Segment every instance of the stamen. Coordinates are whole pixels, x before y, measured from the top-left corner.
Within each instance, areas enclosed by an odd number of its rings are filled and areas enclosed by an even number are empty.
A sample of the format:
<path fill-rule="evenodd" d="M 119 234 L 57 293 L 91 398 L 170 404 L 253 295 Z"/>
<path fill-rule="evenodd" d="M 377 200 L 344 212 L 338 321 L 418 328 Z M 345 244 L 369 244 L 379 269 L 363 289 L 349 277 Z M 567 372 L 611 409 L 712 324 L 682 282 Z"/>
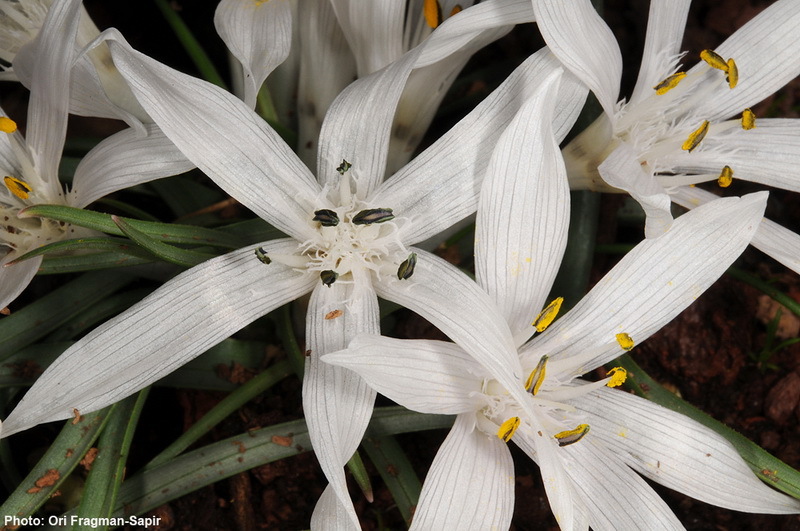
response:
<path fill-rule="evenodd" d="M 525 385 L 525 389 L 533 395 L 537 394 L 546 376 L 546 364 L 549 356 L 545 355 L 540 358 L 535 369 L 531 373 L 528 378 Z"/>
<path fill-rule="evenodd" d="M 336 271 L 332 270 L 325 270 L 320 272 L 320 278 L 323 284 L 328 287 L 331 287 L 333 283 L 337 280 L 339 275 Z"/>
<path fill-rule="evenodd" d="M 2 116 L 4 117 L 0 117 L 0 131 L 10 134 L 15 132 L 17 129 L 17 124 L 12 119 Z"/>
<path fill-rule="evenodd" d="M 750 108 L 746 108 L 743 112 L 741 121 L 743 130 L 750 130 L 756 127 L 755 120 L 756 122 L 756 116 Z"/>
<path fill-rule="evenodd" d="M 729 67 L 727 62 L 718 54 L 711 50 L 707 49 L 700 52 L 700 58 L 703 60 L 713 68 L 728 72 Z"/>
<path fill-rule="evenodd" d="M 336 170 L 340 175 L 344 175 L 344 173 L 348 171 L 352 166 L 353 165 L 344 159 L 343 159 L 341 163 L 336 169 Z"/>
<path fill-rule="evenodd" d="M 391 208 L 378 208 L 374 209 L 369 209 L 358 212 L 352 219 L 352 223 L 358 225 L 368 225 L 376 223 L 381 223 L 392 220 L 395 217 Z"/>
<path fill-rule="evenodd" d="M 435 29 L 442 23 L 442 15 L 441 6 L 437 0 L 425 0 L 424 2 L 423 11 L 424 17 L 428 26 Z"/>
<path fill-rule="evenodd" d="M 532 324 L 532 326 L 536 327 L 537 332 L 542 332 L 553 322 L 557 315 L 563 302 L 563 297 L 559 297 L 555 299 L 546 307 L 540 312 Z"/>
<path fill-rule="evenodd" d="M 450 15 L 451 17 L 459 13 L 463 10 L 463 7 L 461 5 L 457 4 L 451 9 Z"/>
<path fill-rule="evenodd" d="M 705 120 L 698 129 L 691 133 L 683 144 L 681 149 L 691 152 L 699 145 L 706 135 L 708 131 L 710 125 L 709 121 Z"/>
<path fill-rule="evenodd" d="M 728 69 L 726 75 L 726 79 L 728 82 L 730 90 L 731 89 L 735 88 L 738 83 L 739 75 L 737 66 L 734 59 L 730 58 L 727 62 Z"/>
<path fill-rule="evenodd" d="M 272 261 L 267 254 L 267 253 L 263 247 L 259 247 L 255 249 L 255 254 L 258 260 L 263 263 L 267 265 L 271 264 Z"/>
<path fill-rule="evenodd" d="M 652 88 L 656 90 L 656 95 L 662 95 L 666 93 L 677 86 L 680 81 L 684 79 L 688 75 L 684 72 L 678 72 L 669 76 Z"/>
<path fill-rule="evenodd" d="M 563 431 L 556 434 L 554 436 L 558 441 L 559 447 L 567 446 L 575 443 L 579 441 L 589 432 L 590 428 L 588 424 L 581 424 L 572 430 Z"/>
<path fill-rule="evenodd" d="M 322 209 L 314 212 L 315 216 L 314 215 L 313 221 L 318 221 L 323 226 L 330 227 L 337 226 L 339 222 L 338 216 L 336 212 L 328 209 Z"/>
<path fill-rule="evenodd" d="M 634 341 L 631 336 L 626 333 L 618 333 L 615 337 L 617 342 L 623 350 L 628 351 L 632 350 L 635 345 Z"/>
<path fill-rule="evenodd" d="M 723 168 L 719 177 L 717 181 L 720 187 L 725 188 L 731 185 L 733 177 L 733 171 L 730 166 L 725 165 Z"/>
<path fill-rule="evenodd" d="M 402 262 L 398 268 L 397 275 L 398 280 L 405 280 L 409 278 L 413 275 L 415 267 L 417 260 L 417 253 L 411 253 L 406 260 Z"/>
<path fill-rule="evenodd" d="M 509 442 L 518 428 L 522 420 L 518 417 L 512 417 L 502 423 L 497 432 L 497 437 L 505 442 Z"/>
<path fill-rule="evenodd" d="M 615 367 L 608 371 L 606 375 L 611 377 L 609 382 L 605 385 L 612 388 L 620 386 L 626 381 L 627 377 L 627 371 L 622 367 Z"/>
<path fill-rule="evenodd" d="M 21 199 L 28 199 L 30 193 L 32 189 L 27 183 L 19 179 L 9 176 L 4 177 L 4 182 L 6 186 L 12 194 Z"/>

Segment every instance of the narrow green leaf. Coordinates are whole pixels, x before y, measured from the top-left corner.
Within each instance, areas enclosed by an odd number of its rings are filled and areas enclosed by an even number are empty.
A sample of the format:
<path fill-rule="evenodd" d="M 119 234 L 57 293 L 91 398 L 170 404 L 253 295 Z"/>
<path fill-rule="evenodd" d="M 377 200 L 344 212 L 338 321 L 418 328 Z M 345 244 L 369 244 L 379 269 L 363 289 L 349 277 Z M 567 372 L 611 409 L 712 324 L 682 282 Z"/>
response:
<path fill-rule="evenodd" d="M 727 439 L 736 449 L 758 477 L 767 484 L 795 498 L 800 499 L 800 472 L 781 461 L 739 433 L 673 394 L 647 375 L 645 371 L 635 363 L 629 355 L 626 354 L 615 360 L 614 365 L 626 368 L 629 377 L 624 385 L 636 394 L 693 419 L 716 432 Z"/>
<path fill-rule="evenodd" d="M 111 216 L 113 220 L 122 231 L 130 238 L 144 248 L 163 260 L 178 265 L 185 267 L 192 267 L 209 259 L 214 257 L 215 255 L 189 250 L 179 248 L 163 242 L 151 237 L 143 232 L 138 230 L 128 223 L 123 219 L 116 216 Z"/>
<path fill-rule="evenodd" d="M 156 257 L 144 258 L 130 255 L 126 252 L 101 252 L 83 255 L 69 256 L 46 256 L 41 265 L 38 274 L 43 275 L 74 273 L 103 270 L 147 264 L 157 263 Z"/>
<path fill-rule="evenodd" d="M 94 442 L 115 405 L 102 410 L 82 416 L 78 422 L 67 421 L 55 441 L 27 476 L 18 486 L 0 508 L 0 515 L 15 515 L 19 517 L 29 516 L 51 497 L 70 473 L 78 464 Z"/>
<path fill-rule="evenodd" d="M 414 509 L 418 502 L 421 491 L 422 485 L 405 453 L 394 437 L 386 436 L 378 438 L 367 437 L 362 441 L 362 445 L 390 491 L 406 524 L 410 525 Z"/>
<path fill-rule="evenodd" d="M 371 503 L 373 501 L 374 497 L 370 479 L 359 452 L 357 450 L 346 464 L 346 465 L 351 474 L 367 500 Z"/>
<path fill-rule="evenodd" d="M 217 230 L 229 233 L 238 236 L 244 244 L 251 244 L 263 242 L 275 239 L 288 237 L 286 235 L 260 218 L 235 223 L 221 227 Z"/>
<path fill-rule="evenodd" d="M 281 361 L 248 381 L 236 389 L 193 425 L 175 441 L 147 464 L 144 468 L 145 470 L 153 468 L 177 456 L 220 422 L 251 400 L 265 391 L 284 378 L 292 374 L 291 366 L 288 361 Z"/>
<path fill-rule="evenodd" d="M 204 245 L 234 249 L 242 247 L 242 242 L 227 233 L 201 227 L 136 220 L 128 218 L 120 218 L 135 229 L 155 239 L 175 244 Z M 20 217 L 43 217 L 85 227 L 117 236 L 126 235 L 111 219 L 111 215 L 62 205 L 36 205 L 23 209 L 20 213 Z"/>
<path fill-rule="evenodd" d="M 111 207 L 114 209 L 124 213 L 128 216 L 139 220 L 153 222 L 159 222 L 158 218 L 157 218 L 148 212 L 142 209 L 119 200 L 108 198 L 101 198 L 96 201 L 95 204 L 99 204 Z"/>
<path fill-rule="evenodd" d="M 37 256 L 55 253 L 70 253 L 79 251 L 83 256 L 87 250 L 98 250 L 104 252 L 120 253 L 141 258 L 153 259 L 155 257 L 151 253 L 139 246 L 126 239 L 121 238 L 100 237 L 96 238 L 84 238 L 59 241 L 44 245 L 26 253 L 9 263 L 12 264 L 21 262 Z"/>
<path fill-rule="evenodd" d="M 76 338 L 96 325 L 126 310 L 152 292 L 153 289 L 139 288 L 115 294 L 105 298 L 61 326 L 44 340 L 49 343 L 65 341 Z"/>
<path fill-rule="evenodd" d="M 88 520 L 80 520 L 78 525 L 73 526 L 73 531 L 86 530 L 107 529 L 109 526 L 81 525 L 81 522 L 93 523 L 91 518 L 109 518 L 115 506 L 116 498 L 124 477 L 130 446 L 140 414 L 150 388 L 145 389 L 119 402 L 110 414 L 100 436 L 97 447 L 98 451 L 86 480 L 77 515 Z"/>
<path fill-rule="evenodd" d="M 23 387 L 30 386 L 41 373 L 60 355 L 74 343 L 70 341 L 61 341 L 56 343 L 48 343 L 32 345 L 6 358 L 0 366 L 0 388 L 13 387 Z"/>
<path fill-rule="evenodd" d="M 90 308 L 105 297 L 131 282 L 132 278 L 107 271 L 87 273 L 56 289 L 25 307 L 0 320 L 0 362 L 22 348 L 45 336 L 66 322 Z"/>

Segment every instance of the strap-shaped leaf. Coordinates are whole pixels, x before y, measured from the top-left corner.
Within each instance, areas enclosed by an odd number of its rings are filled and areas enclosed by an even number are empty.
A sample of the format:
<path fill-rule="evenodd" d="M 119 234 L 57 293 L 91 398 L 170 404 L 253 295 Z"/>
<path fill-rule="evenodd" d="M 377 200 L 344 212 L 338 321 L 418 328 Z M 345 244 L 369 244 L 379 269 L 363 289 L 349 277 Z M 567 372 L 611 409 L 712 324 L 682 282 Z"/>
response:
<path fill-rule="evenodd" d="M 117 216 L 111 216 L 113 220 L 117 225 L 127 236 L 162 260 L 182 266 L 187 267 L 192 267 L 213 257 L 216 255 L 189 250 L 179 248 L 159 240 L 135 228 L 132 224 Z"/>

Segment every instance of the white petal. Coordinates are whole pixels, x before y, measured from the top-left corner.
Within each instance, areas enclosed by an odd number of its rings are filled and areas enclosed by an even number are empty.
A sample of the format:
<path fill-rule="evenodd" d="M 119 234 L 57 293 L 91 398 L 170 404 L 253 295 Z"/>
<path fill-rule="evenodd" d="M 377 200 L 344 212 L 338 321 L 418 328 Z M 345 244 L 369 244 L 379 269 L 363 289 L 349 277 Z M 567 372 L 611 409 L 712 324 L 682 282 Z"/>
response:
<path fill-rule="evenodd" d="M 477 403 L 470 398 L 471 393 L 480 393 L 483 379 L 487 376 L 486 371 L 457 345 L 447 342 L 428 340 L 403 340 L 378 336 L 361 335 L 355 338 L 345 350 L 323 356 L 322 361 L 347 368 L 359 374 L 376 391 L 409 409 L 420 412 L 435 414 L 456 414 L 476 410 Z"/>
<path fill-rule="evenodd" d="M 650 6 L 644 51 L 640 69 L 634 91 L 629 102 L 633 104 L 651 95 L 653 86 L 659 83 L 669 74 L 670 61 L 677 57 L 681 50 L 681 45 L 691 0 L 651 0 Z"/>
<path fill-rule="evenodd" d="M 147 136 L 141 136 L 138 131 L 128 128 L 107 138 L 90 151 L 80 162 L 75 173 L 70 202 L 72 206 L 83 208 L 98 199 L 116 191 L 157 179 L 185 172 L 195 167 L 163 133 L 155 124 L 146 124 Z"/>
<path fill-rule="evenodd" d="M 298 23 L 301 45 L 300 76 L 298 82 L 297 109 L 298 115 L 298 156 L 316 173 L 316 161 L 319 135 L 325 115 L 331 104 L 344 88 L 356 78 L 356 69 L 355 60 L 337 20 L 330 2 L 320 2 L 316 0 L 298 0 Z"/>
<path fill-rule="evenodd" d="M 570 356 L 596 348 L 595 354 L 591 359 L 575 364 L 573 375 L 580 375 L 624 353 L 614 338 L 617 333 L 628 333 L 636 344 L 643 341 L 671 320 L 705 291 L 739 255 L 750 241 L 762 218 L 767 195 L 762 192 L 739 198 L 724 198 L 702 206 L 678 218 L 667 233 L 658 238 L 642 242 L 626 255 L 573 309 L 521 349 L 524 366 L 535 365 L 543 354 L 551 354 L 556 359 L 568 360 Z"/>
<path fill-rule="evenodd" d="M 544 81 L 534 97 L 526 103 L 500 138 L 492 155 L 479 202 L 475 243 L 476 276 L 479 284 L 493 297 L 507 321 L 519 345 L 533 334 L 532 321 L 544 306 L 565 249 L 569 218 L 569 191 L 563 159 L 552 132 L 551 116 L 552 106 L 559 84 L 560 72 L 554 72 Z"/>
<path fill-rule="evenodd" d="M 124 43 L 109 40 L 115 62 L 143 106 L 171 141 L 193 162 L 229 194 L 281 231 L 303 241 L 313 235 L 309 213 L 316 209 L 315 201 L 319 188 L 312 175 L 291 150 L 269 126 L 240 100 L 216 86 L 176 71 L 134 50 Z"/>
<path fill-rule="evenodd" d="M 654 238 L 660 236 L 668 230 L 672 222 L 671 208 L 671 201 L 665 190 L 657 181 L 651 172 L 643 170 L 633 149 L 628 143 L 622 142 L 616 148 L 598 167 L 599 172 L 606 183 L 627 192 L 642 206 L 646 214 L 645 233 L 646 238 Z"/>
<path fill-rule="evenodd" d="M 536 53 L 513 72 L 502 84 L 468 115 L 429 148 L 380 186 L 369 201 L 394 208 L 396 213 L 414 220 L 405 239 L 408 244 L 425 240 L 473 213 L 477 209 L 478 195 L 493 149 L 499 137 L 527 99 L 534 94 L 542 79 L 560 67 L 558 61 L 545 49 Z M 559 142 L 571 128 L 587 93 L 572 75 L 564 74 L 554 115 L 553 131 Z"/>
<path fill-rule="evenodd" d="M 621 456 L 628 465 L 652 480 L 705 502 L 739 511 L 772 514 L 788 514 L 800 512 L 800 502 L 769 487 L 759 480 L 729 442 L 720 435 L 688 417 L 631 394 L 603 388 L 575 403 L 580 409 L 590 414 L 592 434 Z"/>
<path fill-rule="evenodd" d="M 538 26 L 547 44 L 551 50 L 565 66 L 593 91 L 607 114 L 613 117 L 619 93 L 622 67 L 621 51 L 612 32 L 599 15 L 589 0 L 532 0 Z"/>
<path fill-rule="evenodd" d="M 341 504 L 333 487 L 329 484 L 324 491 L 314 508 L 310 524 L 311 529 L 318 531 L 339 531 L 352 530 L 357 531 L 361 529 L 360 525 L 354 524 L 347 510 L 347 507 Z"/>
<path fill-rule="evenodd" d="M 794 191 L 800 191 L 800 119 L 758 119 L 756 129 L 745 130 L 737 123 L 725 122 L 735 128 L 719 135 L 710 135 L 703 141 L 702 148 L 692 153 L 676 153 L 670 156 L 667 163 L 678 173 L 694 173 L 718 175 L 726 164 L 734 170 L 734 179 L 740 179 Z"/>
<path fill-rule="evenodd" d="M 5 256 L 0 263 L 0 309 L 7 307 L 28 285 L 37 272 L 42 261 L 42 256 L 38 256 L 28 260 L 9 266 L 4 265 L 10 260 L 19 256 L 16 252 L 13 256 Z"/>
<path fill-rule="evenodd" d="M 251 108 L 255 107 L 257 94 L 264 81 L 274 68 L 286 59 L 290 50 L 292 35 L 292 20 L 291 3 L 286 1 L 269 1 L 259 2 L 243 0 L 222 0 L 215 11 L 214 23 L 218 33 L 234 56 L 241 62 L 244 70 L 245 103 Z"/>
<path fill-rule="evenodd" d="M 376 292 L 381 297 L 405 306 L 428 320 L 457 343 L 511 391 L 520 385 L 524 379 L 510 331 L 495 304 L 482 289 L 454 266 L 430 253 L 415 248 L 418 258 L 413 276 L 405 280 L 395 278 L 381 278 L 375 285 Z"/>
<path fill-rule="evenodd" d="M 27 141 L 33 155 L 39 174 L 50 187 L 48 194 L 53 200 L 63 194 L 58 179 L 58 170 L 65 138 L 69 100 L 70 70 L 75 53 L 73 43 L 77 34 L 80 15 L 81 2 L 76 0 L 56 3 L 52 6 L 38 35 L 36 47 L 39 53 L 33 67 L 30 101 L 28 108 Z"/>
<path fill-rule="evenodd" d="M 308 292 L 319 279 L 275 262 L 266 266 L 255 257 L 252 246 L 207 261 L 179 275 L 125 312 L 92 331 L 63 354 L 43 373 L 4 422 L 2 437 L 42 423 L 72 417 L 74 408 L 83 413 L 94 411 L 113 403 L 158 380 L 269 311 Z M 267 252 L 291 253 L 296 247 L 296 242 L 284 239 L 262 244 Z"/>
<path fill-rule="evenodd" d="M 603 441 L 596 434 L 597 430 L 595 424 L 590 424 L 591 430 L 587 436 L 579 442 L 559 449 L 573 484 L 587 507 L 590 523 L 593 530 L 622 531 L 637 531 L 643 529 L 671 529 L 680 530 L 685 529 L 672 511 L 651 487 L 619 458 L 606 448 Z"/>
<path fill-rule="evenodd" d="M 794 271 L 800 274 L 800 235 L 770 220 L 763 218 L 751 242 L 752 245 Z M 700 205 L 718 198 L 715 194 L 695 187 L 680 187 L 673 193 L 672 197 L 675 202 L 686 208 L 692 209 Z"/>
<path fill-rule="evenodd" d="M 307 348 L 311 351 L 306 361 L 303 389 L 303 406 L 312 444 L 321 466 L 342 506 L 334 515 L 342 516 L 342 508 L 358 529 L 358 521 L 348 493 L 343 467 L 358 447 L 371 417 L 376 392 L 359 376 L 351 370 L 321 362 L 321 355 L 344 348 L 352 338 L 361 333 L 380 333 L 377 299 L 369 283 L 369 278 L 356 275 L 355 284 L 345 284 L 342 280 L 328 287 L 318 281 L 309 303 L 306 325 Z M 338 310 L 343 313 L 333 319 L 330 313 Z M 336 525 L 346 526 L 346 521 Z"/>
<path fill-rule="evenodd" d="M 473 428 L 475 415 L 458 415 L 453 427 L 437 453 L 425 480 L 410 529 L 422 531 L 445 529 L 455 529 L 469 531 L 502 530 L 510 526 L 514 505 L 514 469 L 511 455 L 505 443 L 498 438 L 489 436 Z"/>
<path fill-rule="evenodd" d="M 415 49 L 376 73 L 350 84 L 330 106 L 320 133 L 317 166 L 318 177 L 321 184 L 335 186 L 342 176 L 336 171 L 343 159 L 353 165 L 348 173 L 352 176 L 356 184 L 356 193 L 360 199 L 366 198 L 383 179 L 385 172 L 391 129 L 398 102 L 408 77 L 421 49 Z"/>
<path fill-rule="evenodd" d="M 793 79 L 800 73 L 800 42 L 797 38 L 797 29 L 800 24 L 800 3 L 795 0 L 780 0 L 770 5 L 736 32 L 715 50 L 726 59 L 733 58 L 736 62 L 740 75 L 738 84 L 734 89 L 714 92 L 698 105 L 699 112 L 707 113 L 706 119 L 712 122 L 734 115 L 764 99 Z M 695 68 L 708 67 L 702 63 Z"/>

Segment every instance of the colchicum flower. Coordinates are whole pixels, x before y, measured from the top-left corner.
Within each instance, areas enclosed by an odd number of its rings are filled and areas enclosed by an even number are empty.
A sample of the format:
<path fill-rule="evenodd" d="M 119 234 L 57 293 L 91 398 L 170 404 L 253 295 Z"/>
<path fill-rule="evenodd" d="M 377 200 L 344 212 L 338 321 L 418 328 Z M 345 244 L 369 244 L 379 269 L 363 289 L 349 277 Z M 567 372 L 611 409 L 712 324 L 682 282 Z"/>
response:
<path fill-rule="evenodd" d="M 800 74 L 800 3 L 793 0 L 779 0 L 767 8 L 716 48 L 701 52 L 698 64 L 687 71 L 680 71 L 680 48 L 690 1 L 652 0 L 645 47 L 638 79 L 630 100 L 617 102 L 622 65 L 620 50 L 612 34 L 588 0 L 537 0 L 534 4 L 539 27 L 556 56 L 595 92 L 606 113 L 564 149 L 571 187 L 608 191 L 616 188 L 630 193 L 647 213 L 646 236 L 659 236 L 669 225 L 671 200 L 689 208 L 713 199 L 714 195 L 690 186 L 698 182 L 715 181 L 724 188 L 737 178 L 800 192 L 800 120 L 756 118 L 750 108 Z M 800 236 L 765 220 L 751 243 L 800 273 Z"/>
<path fill-rule="evenodd" d="M 303 391 L 304 409 L 315 451 L 330 483 L 312 518 L 312 526 L 358 526 L 342 468 L 358 446 L 372 412 L 374 393 L 354 372 L 319 362 L 322 354 L 341 349 L 359 332 L 379 333 L 377 295 L 392 301 L 418 284 L 419 276 L 443 286 L 456 273 L 453 267 L 412 245 L 434 235 L 477 210 L 477 194 L 493 144 L 545 75 L 561 67 L 545 49 L 521 65 L 495 92 L 435 144 L 387 180 L 383 179 L 393 114 L 408 74 L 422 57 L 434 60 L 452 44 L 453 34 L 437 39 L 434 34 L 420 47 L 384 69 L 349 86 L 331 106 L 321 132 L 316 179 L 278 135 L 244 103 L 220 88 L 177 72 L 115 41 L 108 42 L 115 62 L 141 104 L 173 143 L 194 163 L 226 191 L 289 237 L 242 249 L 208 261 L 176 277 L 134 307 L 90 333 L 55 361 L 2 424 L 2 437 L 38 424 L 102 408 L 148 385 L 278 306 L 311 292 L 306 331 L 307 360 Z M 561 139 L 573 124 L 587 91 L 572 77 L 563 81 L 554 116 L 556 135 Z"/>
<path fill-rule="evenodd" d="M 72 190 L 66 194 L 58 178 L 58 169 L 66 135 L 71 67 L 76 54 L 72 45 L 78 26 L 79 3 L 66 4 L 62 2 L 52 9 L 43 22 L 45 29 L 36 40 L 36 47 L 43 52 L 31 66 L 31 91 L 27 122 L 27 140 L 17 128 L 17 124 L 0 109 L 0 168 L 3 185 L 0 189 L 0 246 L 7 248 L 0 267 L 0 308 L 5 307 L 23 291 L 37 271 L 42 261 L 41 256 L 17 263 L 10 263 L 24 254 L 48 243 L 89 234 L 88 230 L 45 219 L 23 217 L 19 212 L 29 206 L 39 204 L 59 204 L 82 208 L 109 193 L 154 179 L 183 172 L 193 167 L 175 148 L 149 137 L 139 137 L 129 129 L 113 135 L 91 150 L 76 169 Z"/>
<path fill-rule="evenodd" d="M 400 303 L 416 311 L 450 335 L 456 343 L 428 340 L 400 340 L 371 335 L 357 336 L 344 351 L 323 355 L 322 361 L 357 372 L 379 392 L 410 409 L 426 413 L 457 414 L 456 422 L 433 462 L 412 522 L 412 529 L 508 529 L 514 506 L 514 470 L 506 442 L 513 441 L 539 464 L 551 506 L 562 529 L 676 529 L 682 527 L 668 507 L 637 473 L 707 502 L 739 510 L 773 513 L 800 512 L 800 503 L 762 484 L 726 440 L 693 420 L 632 395 L 607 388 L 624 382 L 625 370 L 616 369 L 600 382 L 587 382 L 578 377 L 622 354 L 666 324 L 716 280 L 748 244 L 764 212 L 766 193 L 714 201 L 679 218 L 661 238 L 644 241 L 620 261 L 570 312 L 550 326 L 562 301 L 556 299 L 542 311 L 564 251 L 567 236 L 569 192 L 564 165 L 547 119 L 557 85 L 551 76 L 539 97 L 528 102 L 497 143 L 481 192 L 476 233 L 476 278 L 491 300 L 481 299 L 465 277 L 431 295 L 423 291 L 426 279 L 404 291 Z M 480 349 L 493 351 L 508 367 L 501 376 L 472 353 Z M 518 375 L 517 380 L 506 384 L 508 373 Z"/>

